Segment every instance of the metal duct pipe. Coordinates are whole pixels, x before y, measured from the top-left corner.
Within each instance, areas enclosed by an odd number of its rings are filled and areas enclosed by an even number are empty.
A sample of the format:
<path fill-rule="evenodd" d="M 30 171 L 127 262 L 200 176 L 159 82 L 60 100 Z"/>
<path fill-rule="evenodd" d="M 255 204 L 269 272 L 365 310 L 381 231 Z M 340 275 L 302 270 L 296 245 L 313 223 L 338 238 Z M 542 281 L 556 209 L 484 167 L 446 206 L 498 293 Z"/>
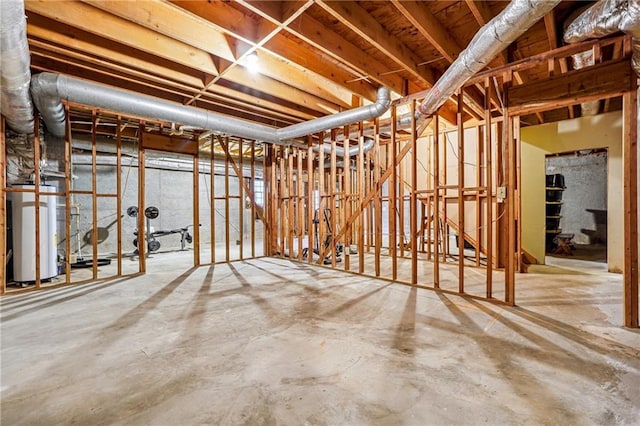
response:
<path fill-rule="evenodd" d="M 633 52 L 632 65 L 637 75 L 640 75 L 640 0 L 601 0 L 577 17 L 569 26 L 565 32 L 564 39 L 567 43 L 573 43 L 592 38 L 602 37 L 618 31 L 622 31 L 632 36 L 632 48 Z"/>
<path fill-rule="evenodd" d="M 345 156 L 345 150 L 341 147 L 336 147 L 336 156 L 340 157 L 344 157 L 346 156 L 351 157 L 356 156 L 359 152 L 359 146 L 351 146 Z M 326 142 L 319 146 L 313 147 L 313 152 L 323 152 L 330 155 L 332 150 L 331 148 L 331 144 Z M 366 153 L 372 149 L 374 145 L 374 139 L 370 137 L 364 137 L 363 149 L 363 153 Z"/>
<path fill-rule="evenodd" d="M 485 67 L 497 54 L 503 50 L 558 4 L 561 0 L 513 0 L 503 11 L 478 31 L 467 47 L 438 80 L 429 92 L 418 109 L 419 113 L 427 116 L 431 115 L 470 78 Z"/>
<path fill-rule="evenodd" d="M 578 70 L 595 64 L 595 61 L 592 50 L 578 53 L 571 56 L 572 61 L 574 69 Z M 600 104 L 600 100 L 593 101 L 585 102 L 580 104 L 582 116 L 591 116 L 599 114 Z"/>
<path fill-rule="evenodd" d="M 289 126 L 281 129 L 277 129 L 210 112 L 203 109 L 183 105 L 153 97 L 53 73 L 40 73 L 32 78 L 31 91 L 37 107 L 41 113 L 50 132 L 59 136 L 64 136 L 64 113 L 61 99 L 82 104 L 154 119 L 162 120 L 233 135 L 239 137 L 283 145 L 289 140 L 331 128 L 338 127 L 358 121 L 376 118 L 387 110 L 391 103 L 388 89 L 382 87 L 378 91 L 378 99 L 374 104 Z"/>
<path fill-rule="evenodd" d="M 32 134 L 34 129 L 33 106 L 29 92 L 29 84 L 31 79 L 29 50 L 26 35 L 26 21 L 23 0 L 1 0 L 0 5 L 0 59 L 1 81 L 1 112 L 5 117 L 9 126 L 18 133 Z"/>

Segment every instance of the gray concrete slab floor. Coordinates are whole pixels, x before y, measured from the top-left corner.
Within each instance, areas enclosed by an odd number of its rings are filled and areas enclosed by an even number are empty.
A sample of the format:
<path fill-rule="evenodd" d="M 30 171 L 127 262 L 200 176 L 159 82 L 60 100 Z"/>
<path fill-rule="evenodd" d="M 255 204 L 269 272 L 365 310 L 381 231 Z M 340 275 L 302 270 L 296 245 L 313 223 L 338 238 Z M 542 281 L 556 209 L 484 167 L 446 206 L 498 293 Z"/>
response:
<path fill-rule="evenodd" d="M 640 417 L 640 333 L 621 327 L 621 277 L 598 270 L 583 272 L 561 265 L 518 277 L 519 307 L 512 308 L 478 300 L 380 281 L 281 259 L 265 258 L 191 269 L 192 252 L 150 258 L 147 275 L 9 296 L 1 299 L 1 421 L 3 425 L 52 424 L 141 424 L 164 425 L 193 424 L 350 424 L 638 424 Z"/>

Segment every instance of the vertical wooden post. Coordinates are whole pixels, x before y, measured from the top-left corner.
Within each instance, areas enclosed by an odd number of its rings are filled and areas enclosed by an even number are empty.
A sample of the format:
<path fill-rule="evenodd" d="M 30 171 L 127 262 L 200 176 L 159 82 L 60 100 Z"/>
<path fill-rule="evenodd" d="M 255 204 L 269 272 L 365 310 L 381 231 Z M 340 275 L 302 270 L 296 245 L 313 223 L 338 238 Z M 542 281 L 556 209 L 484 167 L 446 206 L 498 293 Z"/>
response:
<path fill-rule="evenodd" d="M 193 229 L 194 235 L 193 234 L 194 250 L 194 266 L 196 267 L 200 266 L 200 234 L 199 230 L 200 228 L 199 199 L 199 179 L 200 175 L 199 168 L 199 153 L 196 153 L 193 158 L 193 200 L 192 198 L 193 206 L 193 221 L 194 225 Z"/>
<path fill-rule="evenodd" d="M 343 146 L 345 154 L 343 160 L 343 172 L 344 176 L 343 199 L 344 200 L 342 212 L 342 226 L 346 226 L 346 220 L 351 216 L 352 208 L 351 163 L 349 154 L 350 144 L 350 140 L 349 125 L 346 125 L 343 130 L 344 134 L 344 141 Z M 344 234 L 344 270 L 349 271 L 350 269 L 350 248 L 352 240 L 352 236 L 351 225 L 348 225 L 348 228 Z M 333 231 L 337 233 L 337 229 Z"/>
<path fill-rule="evenodd" d="M 376 277 L 380 276 L 380 261 L 381 251 L 382 229 L 382 189 L 380 183 L 380 172 L 381 162 L 380 145 L 379 124 L 379 120 L 376 118 L 374 126 L 375 141 L 372 153 L 373 165 L 374 170 L 373 175 L 372 189 L 375 188 L 379 189 L 373 200 L 374 202 L 374 217 L 373 221 L 375 234 L 374 239 L 374 255 L 375 275 Z"/>
<path fill-rule="evenodd" d="M 71 192 L 72 188 L 71 184 L 72 180 L 71 165 L 71 149 L 72 136 L 69 110 L 69 106 L 65 104 L 65 131 L 64 154 L 65 188 L 65 274 L 65 281 L 67 284 L 71 283 L 71 263 L 70 259 L 71 251 L 71 219 L 72 197 Z M 120 230 L 119 235 L 122 234 Z M 120 209 L 118 213 L 119 216 Z"/>
<path fill-rule="evenodd" d="M 294 148 L 288 148 L 286 173 L 285 195 L 286 197 L 287 215 L 286 226 L 287 245 L 289 252 L 288 258 L 293 259 L 294 257 L 294 248 L 293 239 L 295 231 L 295 192 L 295 186 L 293 182 L 293 178 L 294 158 L 295 152 Z"/>
<path fill-rule="evenodd" d="M 317 210 L 317 218 L 318 222 L 317 227 L 317 236 L 319 243 L 318 251 L 320 255 L 324 252 L 324 243 L 326 235 L 323 218 L 325 203 L 325 176 L 324 163 L 325 165 L 324 153 L 321 149 L 318 153 L 318 180 L 319 202 Z M 319 133 L 319 140 L 321 144 L 324 139 L 324 133 Z M 322 264 L 325 260 L 320 258 L 317 263 Z"/>
<path fill-rule="evenodd" d="M 239 205 L 239 222 L 238 226 L 239 234 L 239 258 L 241 261 L 244 257 L 244 172 L 243 168 L 244 156 L 244 142 L 242 138 L 239 138 L 238 145 L 239 159 L 238 163 L 239 175 L 237 178 L 239 187 L 239 197 L 238 201 Z"/>
<path fill-rule="evenodd" d="M 297 169 L 296 173 L 297 195 L 296 199 L 297 215 L 296 220 L 298 261 L 303 262 L 303 249 L 304 227 L 304 198 L 303 171 L 303 155 L 304 151 L 301 149 L 297 149 Z"/>
<path fill-rule="evenodd" d="M 397 197 L 396 193 L 397 185 L 397 168 L 396 170 L 397 154 L 396 127 L 397 114 L 396 107 L 392 105 L 391 114 L 391 137 L 390 146 L 391 156 L 390 167 L 393 167 L 393 171 L 390 177 L 389 188 L 389 205 L 388 209 L 390 221 L 389 224 L 389 247 L 392 263 L 392 280 L 397 280 L 397 256 L 398 252 L 397 247 L 397 220 L 396 222 L 397 214 Z"/>
<path fill-rule="evenodd" d="M 287 222 L 288 216 L 286 213 L 287 200 L 286 202 L 287 189 L 285 159 L 287 155 L 287 147 L 277 147 L 279 154 L 278 158 L 279 170 L 279 202 L 278 204 L 280 209 L 277 218 L 280 224 L 279 228 L 280 244 L 281 249 L 280 252 L 280 257 L 284 257 L 287 242 L 288 230 Z"/>
<path fill-rule="evenodd" d="M 6 173 L 7 169 L 6 154 L 5 123 L 4 116 L 0 116 L 0 294 L 4 294 L 6 291 L 6 283 L 7 279 L 6 272 L 6 266 L 7 262 L 6 255 L 7 244 L 6 219 L 7 214 L 6 205 Z"/>
<path fill-rule="evenodd" d="M 336 187 L 337 181 L 337 163 L 336 159 L 337 129 L 332 129 L 331 134 L 330 177 L 330 189 L 329 193 L 330 209 L 331 219 L 330 217 L 331 235 L 330 243 L 331 245 L 331 264 L 332 268 L 336 267 L 337 254 L 336 245 L 337 242 L 335 237 L 337 232 L 336 225 L 337 224 L 336 217 L 336 203 L 338 199 L 338 191 Z"/>
<path fill-rule="evenodd" d="M 480 260 L 482 248 L 484 240 L 483 236 L 482 217 L 482 194 L 484 185 L 483 176 L 483 171 L 485 166 L 484 159 L 484 127 L 481 125 L 476 128 L 477 145 L 476 162 L 476 194 L 475 201 L 476 209 L 475 222 L 476 236 L 475 259 L 475 264 L 478 268 L 481 264 Z"/>
<path fill-rule="evenodd" d="M 97 144 L 96 135 L 97 119 L 96 110 L 92 109 L 92 129 L 91 133 L 92 143 L 92 151 L 91 155 L 92 161 L 92 222 L 92 269 L 93 281 L 97 280 L 98 276 L 98 215 L 97 208 L 98 210 L 97 201 Z"/>
<path fill-rule="evenodd" d="M 433 251 L 434 255 L 433 261 L 434 287 L 439 289 L 439 263 L 440 237 L 440 189 L 440 146 L 439 142 L 440 138 L 439 120 L 439 116 L 437 113 L 434 117 L 434 126 L 433 165 L 433 196 L 434 201 L 433 205 L 434 241 L 434 247 Z"/>
<path fill-rule="evenodd" d="M 137 234 L 138 245 L 137 243 L 139 258 L 139 273 L 146 273 L 146 251 L 147 249 L 145 219 L 144 213 L 145 207 L 145 151 L 142 144 L 142 140 L 145 128 L 144 121 L 139 123 L 138 150 L 138 211 L 137 220 L 138 236 Z"/>
<path fill-rule="evenodd" d="M 251 141 L 251 179 L 251 188 L 254 194 L 254 201 L 251 205 L 251 257 L 254 258 L 256 257 L 256 250 L 255 237 L 256 231 L 255 227 L 256 215 L 256 210 L 255 206 L 256 202 L 255 197 L 255 184 L 256 180 L 255 163 L 255 145 L 256 141 Z M 263 198 L 263 206 L 264 204 L 264 185 L 262 194 Z"/>
<path fill-rule="evenodd" d="M 229 144 L 229 140 L 228 136 L 224 136 L 224 143 L 227 148 L 225 151 L 225 189 L 224 193 L 225 199 L 224 201 L 225 205 L 225 261 L 228 262 L 230 261 L 230 221 L 229 189 L 230 186 L 229 183 L 230 178 L 229 173 L 229 157 L 230 153 Z"/>
<path fill-rule="evenodd" d="M 623 165 L 624 185 L 623 189 L 624 221 L 624 269 L 623 273 L 624 287 L 624 326 L 635 328 L 639 327 L 639 305 L 638 280 L 639 276 L 638 267 L 639 258 L 638 249 L 638 102 L 637 98 L 638 90 L 637 78 L 633 77 L 630 92 L 623 94 L 623 112 L 624 116 L 623 135 Z"/>
<path fill-rule="evenodd" d="M 210 207 L 210 261 L 213 265 L 216 261 L 216 239 L 215 226 L 216 222 L 215 220 L 216 208 L 215 185 L 215 160 L 214 141 L 212 136 L 210 155 L 210 195 L 209 193 Z"/>
<path fill-rule="evenodd" d="M 397 195 L 396 195 L 398 202 L 398 222 L 397 227 L 399 232 L 398 236 L 400 247 L 400 257 L 404 257 L 406 248 L 405 243 L 405 170 L 405 161 L 403 158 L 398 167 L 398 171 L 399 175 L 397 180 L 398 182 Z M 398 151 L 400 148 L 398 145 Z"/>
<path fill-rule="evenodd" d="M 493 256 L 493 178 L 492 149 L 493 144 L 492 135 L 491 96 L 493 86 L 488 77 L 485 80 L 485 125 L 484 138 L 486 161 L 485 175 L 486 185 L 486 199 L 487 211 L 485 223 L 486 229 L 486 242 L 487 246 L 486 255 L 486 298 L 492 298 Z"/>
<path fill-rule="evenodd" d="M 464 266 L 465 226 L 464 189 L 465 185 L 465 177 L 464 170 L 465 166 L 464 157 L 464 145 L 463 108 L 464 103 L 463 96 L 463 89 L 460 89 L 457 98 L 458 151 L 458 200 L 458 284 L 458 293 L 464 293 Z"/>
<path fill-rule="evenodd" d="M 411 149 L 412 153 L 411 160 L 411 173 L 410 214 L 410 231 L 411 253 L 411 284 L 417 284 L 417 255 L 418 251 L 417 242 L 417 172 L 417 132 L 415 114 L 416 106 L 416 102 L 414 99 L 411 103 L 411 115 L 412 119 L 411 126 Z"/>
<path fill-rule="evenodd" d="M 358 147 L 357 164 L 358 193 L 357 205 L 362 206 L 363 197 L 365 189 L 364 160 L 363 144 L 364 140 L 364 132 L 363 123 L 360 121 L 359 126 Z M 365 235 L 364 218 L 364 205 L 360 210 L 357 223 L 358 253 L 358 271 L 360 274 L 364 273 L 364 246 L 365 248 L 364 239 Z"/>
<path fill-rule="evenodd" d="M 35 203 L 35 255 L 36 262 L 35 269 L 35 284 L 37 289 L 41 288 L 41 258 L 42 256 L 40 243 L 41 239 L 40 218 L 41 214 L 40 207 L 40 164 L 41 156 L 40 133 L 39 118 L 37 113 L 34 120 L 34 185 L 35 191 L 34 195 Z"/>
<path fill-rule="evenodd" d="M 117 115 L 116 124 L 117 128 L 116 129 L 116 200 L 117 240 L 117 276 L 122 276 L 122 270 L 122 205 L 122 159 L 121 122 L 121 115 Z M 67 117 L 67 123 L 69 120 Z"/>
<path fill-rule="evenodd" d="M 506 146 L 506 155 L 507 191 L 506 206 L 507 214 L 507 256 L 505 268 L 505 302 L 511 306 L 515 305 L 515 294 L 516 226 L 516 213 L 515 209 L 516 203 L 516 169 L 515 171 L 516 158 L 515 141 L 513 135 L 513 118 L 509 112 L 508 104 L 508 89 L 511 83 L 512 75 L 509 71 L 505 76 L 503 95 L 504 99 L 504 125 L 503 129 Z"/>
<path fill-rule="evenodd" d="M 314 155 L 312 147 L 313 143 L 312 137 L 310 134 L 307 138 L 307 183 L 308 181 L 307 190 L 307 237 L 307 259 L 309 263 L 313 263 L 313 255 L 315 231 L 313 222 L 314 212 L 314 191 L 315 187 L 314 166 L 313 161 Z"/>

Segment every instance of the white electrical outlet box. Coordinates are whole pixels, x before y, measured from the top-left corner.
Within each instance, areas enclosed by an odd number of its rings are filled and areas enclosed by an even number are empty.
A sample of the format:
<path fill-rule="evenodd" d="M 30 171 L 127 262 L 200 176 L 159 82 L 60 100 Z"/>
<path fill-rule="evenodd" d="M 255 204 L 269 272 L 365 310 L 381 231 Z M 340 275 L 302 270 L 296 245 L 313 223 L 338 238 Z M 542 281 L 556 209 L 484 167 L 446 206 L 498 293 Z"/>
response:
<path fill-rule="evenodd" d="M 497 187 L 497 201 L 500 203 L 504 202 L 507 196 L 507 193 L 506 186 L 501 186 Z"/>

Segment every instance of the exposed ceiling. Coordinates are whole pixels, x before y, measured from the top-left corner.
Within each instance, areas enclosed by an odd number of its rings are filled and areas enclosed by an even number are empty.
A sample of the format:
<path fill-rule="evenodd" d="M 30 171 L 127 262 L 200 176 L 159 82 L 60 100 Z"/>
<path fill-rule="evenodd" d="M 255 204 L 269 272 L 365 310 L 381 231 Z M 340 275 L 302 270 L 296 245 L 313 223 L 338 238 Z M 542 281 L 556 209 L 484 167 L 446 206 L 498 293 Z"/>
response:
<path fill-rule="evenodd" d="M 28 34 L 33 72 L 49 71 L 67 74 L 279 127 L 350 108 L 375 99 L 376 87 L 386 85 L 398 97 L 429 88 L 468 43 L 480 27 L 507 6 L 507 1 L 477 1 L 471 0 L 410 2 L 397 0 L 385 1 L 194 1 L 111 1 L 107 0 L 67 1 L 26 0 Z M 570 1 L 562 3 L 489 65 L 493 67 L 555 48 L 561 43 L 562 24 L 569 14 L 585 2 Z M 443 116 L 455 121 L 454 104 L 444 105 Z M 525 72 L 517 77 L 526 81 L 547 77 Z M 533 123 L 547 119 L 542 113 L 527 119 Z M 548 117 L 573 114 L 565 108 L 564 113 L 550 112 Z M 251 53 L 258 54 L 255 66 L 250 64 Z M 472 117 L 474 105 L 467 108 Z"/>

